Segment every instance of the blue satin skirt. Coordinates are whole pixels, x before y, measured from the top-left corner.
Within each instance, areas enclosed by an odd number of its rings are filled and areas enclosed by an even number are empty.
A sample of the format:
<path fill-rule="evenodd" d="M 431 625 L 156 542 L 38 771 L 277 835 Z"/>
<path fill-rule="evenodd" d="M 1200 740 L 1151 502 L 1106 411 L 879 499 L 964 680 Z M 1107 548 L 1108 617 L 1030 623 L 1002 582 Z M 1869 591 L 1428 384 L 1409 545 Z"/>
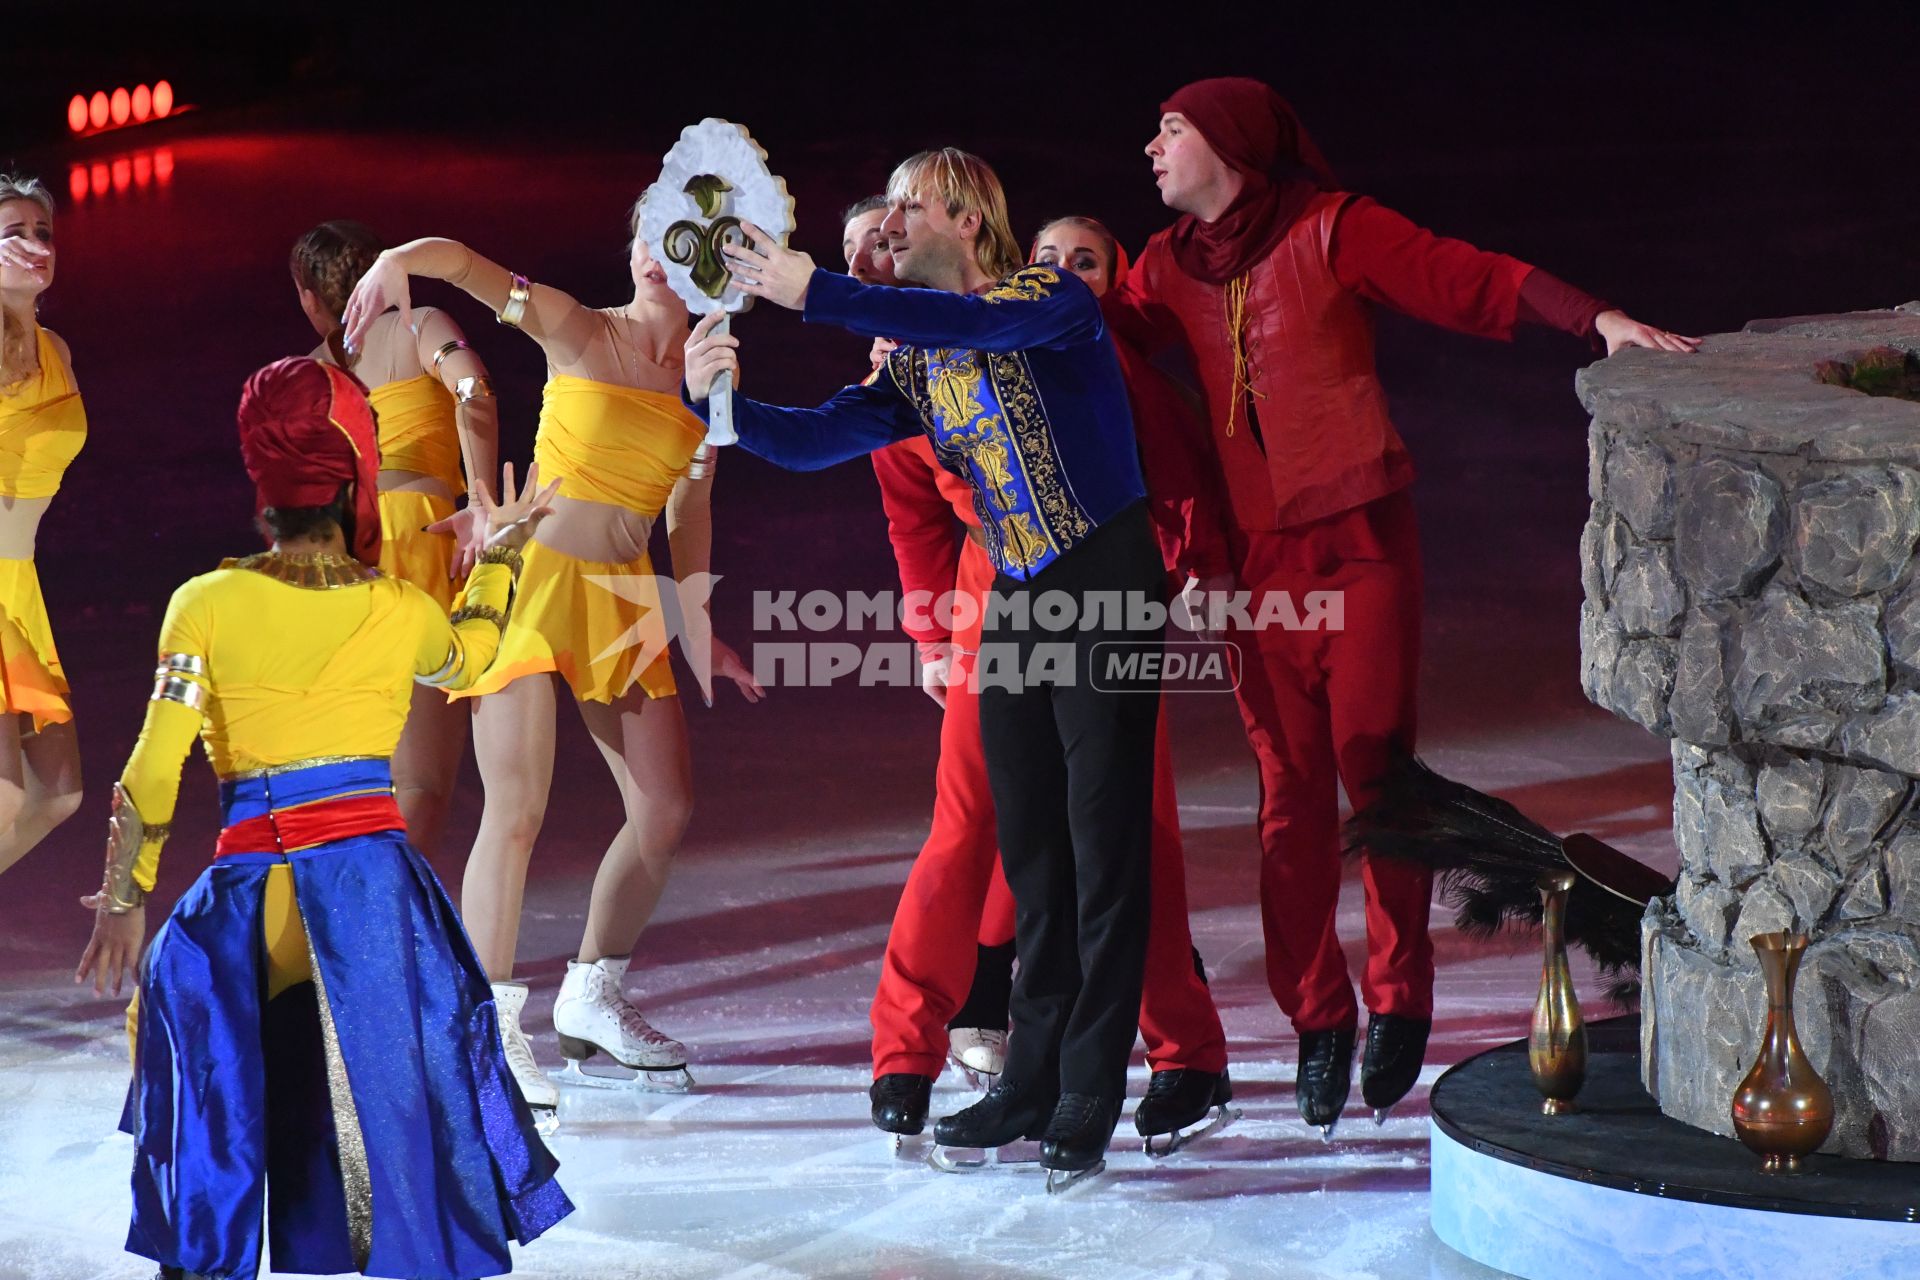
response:
<path fill-rule="evenodd" d="M 134 1075 L 124 1126 L 136 1137 L 130 1252 L 222 1280 L 251 1278 L 260 1270 L 263 1218 L 274 1270 L 315 1274 L 353 1272 L 405 1280 L 462 1280 L 510 1272 L 509 1241 L 528 1243 L 572 1210 L 505 1061 L 488 980 L 437 876 L 399 832 L 382 832 L 293 852 L 226 856 L 198 877 L 156 934 L 143 965 Z M 315 976 L 269 1000 L 262 909 L 266 876 L 281 861 L 289 864 Z M 231 820 L 246 816 L 245 798 L 225 796 Z"/>

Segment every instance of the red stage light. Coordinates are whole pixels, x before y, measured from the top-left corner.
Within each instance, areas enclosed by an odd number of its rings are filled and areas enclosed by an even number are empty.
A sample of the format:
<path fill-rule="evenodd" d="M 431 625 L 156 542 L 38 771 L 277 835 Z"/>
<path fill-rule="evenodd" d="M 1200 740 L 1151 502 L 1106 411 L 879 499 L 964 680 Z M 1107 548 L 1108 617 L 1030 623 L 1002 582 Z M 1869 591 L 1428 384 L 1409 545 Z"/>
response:
<path fill-rule="evenodd" d="M 97 197 L 105 195 L 109 188 L 109 174 L 107 165 L 102 162 L 95 162 L 90 169 L 90 194 Z"/>
<path fill-rule="evenodd" d="M 70 129 L 77 133 L 86 129 L 88 121 L 88 104 L 85 95 L 75 94 L 68 104 L 67 117 Z"/>
<path fill-rule="evenodd" d="M 89 103 L 89 119 L 93 128 L 97 129 L 104 128 L 108 122 L 109 112 L 109 99 L 104 91 L 96 91 L 92 96 Z"/>
<path fill-rule="evenodd" d="M 170 114 L 174 104 L 174 91 L 169 81 L 160 80 L 152 88 L 154 118 L 164 118 Z"/>
<path fill-rule="evenodd" d="M 122 87 L 113 91 L 110 100 L 110 112 L 113 123 L 117 126 L 125 125 L 131 117 L 131 97 L 128 90 Z"/>
<path fill-rule="evenodd" d="M 124 192 L 130 184 L 131 178 L 131 163 L 129 158 L 123 157 L 113 161 L 111 173 L 113 188 L 116 193 Z"/>
<path fill-rule="evenodd" d="M 152 158 L 147 152 L 141 152 L 133 157 L 133 177 L 136 186 L 143 188 L 148 185 L 152 177 Z"/>
<path fill-rule="evenodd" d="M 74 164 L 70 167 L 69 180 L 69 188 L 72 199 L 76 202 L 83 200 L 87 194 L 88 188 L 87 172 L 84 166 Z"/>
<path fill-rule="evenodd" d="M 174 168 L 174 157 L 171 149 L 162 147 L 154 154 L 154 173 L 157 180 L 163 184 L 169 181 Z"/>
<path fill-rule="evenodd" d="M 133 118 L 138 122 L 145 122 L 152 113 L 152 94 L 148 85 L 142 84 L 134 89 L 131 101 Z"/>

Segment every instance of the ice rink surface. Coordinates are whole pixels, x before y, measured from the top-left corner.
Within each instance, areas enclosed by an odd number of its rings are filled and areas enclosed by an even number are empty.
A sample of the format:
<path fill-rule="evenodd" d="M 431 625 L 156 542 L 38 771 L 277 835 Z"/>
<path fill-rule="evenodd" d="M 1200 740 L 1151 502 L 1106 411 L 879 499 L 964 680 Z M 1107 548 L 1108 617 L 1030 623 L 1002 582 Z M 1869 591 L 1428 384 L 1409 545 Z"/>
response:
<path fill-rule="evenodd" d="M 1195 933 L 1227 1025 L 1241 1122 L 1158 1164 L 1129 1144 L 1131 1099 L 1104 1178 L 1049 1200 L 1033 1167 L 948 1176 L 891 1153 L 867 1120 L 867 1008 L 892 907 L 927 824 L 938 717 L 914 689 L 782 688 L 756 708 L 723 689 L 714 709 L 690 706 L 698 805 L 674 880 L 636 954 L 629 991 L 658 1026 L 689 1044 L 698 1088 L 684 1097 L 566 1089 L 555 1148 L 578 1213 L 517 1257 L 518 1274 L 579 1280 L 754 1278 L 1266 1277 L 1374 1280 L 1491 1275 L 1452 1254 L 1428 1232 L 1425 1087 L 1448 1063 L 1524 1033 L 1539 964 L 1530 944 L 1471 944 L 1437 910 L 1438 1019 L 1424 1083 L 1382 1129 L 1355 1107 L 1328 1146 L 1296 1118 L 1293 1038 L 1263 985 L 1251 758 L 1226 695 L 1176 698 L 1173 725 Z M 74 696 L 90 792 L 84 812 L 0 880 L 0 1278 L 146 1277 L 153 1268 L 124 1254 L 130 1141 L 114 1131 L 127 1076 L 120 1007 L 70 984 L 89 921 L 73 902 L 97 882 L 107 794 L 138 728 L 159 616 L 175 584 L 255 545 L 231 421 L 241 379 L 267 361 L 312 347 L 284 267 L 292 238 L 324 217 L 361 217 L 390 239 L 446 233 L 598 305 L 622 303 L 624 214 L 691 106 L 619 127 L 626 143 L 571 143 L 546 125 L 482 143 L 450 127 L 414 136 L 334 128 L 322 101 L 292 126 L 270 115 L 170 134 L 164 183 L 153 144 L 129 134 L 132 182 L 116 185 L 109 149 L 102 193 L 62 200 L 60 272 L 45 319 L 70 341 L 93 432 L 41 532 L 40 568 Z M 1905 81 L 1804 60 L 1763 107 L 1721 91 L 1747 55 L 1678 51 L 1651 98 L 1613 91 L 1611 66 L 1493 52 L 1463 71 L 1406 41 L 1349 93 L 1350 60 L 1293 57 L 1297 98 L 1348 181 L 1440 230 L 1537 260 L 1654 323 L 1696 333 L 1736 327 L 1752 316 L 1894 304 L 1912 298 L 1913 209 L 1891 193 L 1916 158 L 1912 135 L 1841 128 L 1849 111 L 1893 119 Z M 1586 705 L 1578 683 L 1579 533 L 1586 514 L 1584 417 L 1570 389 L 1581 344 L 1537 331 L 1504 348 L 1382 317 L 1379 356 L 1396 417 L 1416 460 L 1428 583 L 1421 749 L 1441 771 L 1510 799 L 1556 831 L 1589 830 L 1670 869 L 1670 774 L 1664 745 Z M 730 453 L 715 493 L 719 634 L 750 655 L 749 600 L 756 589 L 884 590 L 894 582 L 872 476 L 862 462 L 798 478 Z M 554 793 L 534 862 L 520 955 L 536 1052 L 559 1069 L 548 1013 L 619 805 L 580 724 L 564 712 Z M 1107 213 L 1134 244 L 1161 222 L 1130 125 L 1071 163 L 1046 130 L 958 137 L 1003 167 L 1023 235 L 1043 213 Z M 889 163 L 926 141 L 912 112 L 861 141 L 834 132 L 814 116 L 749 121 L 799 198 L 800 244 L 833 262 L 833 211 L 881 184 Z M 738 326 L 755 392 L 813 404 L 865 369 L 865 341 L 757 311 Z M 503 457 L 527 457 L 542 375 L 538 353 L 465 300 L 429 287 L 415 296 L 451 307 L 493 370 L 503 406 Z M 212 780 L 198 756 L 190 763 L 152 923 L 204 864 L 215 830 Z M 455 890 L 481 800 L 470 762 L 437 868 Z M 1351 964 L 1361 955 L 1359 884 L 1349 876 L 1340 921 Z M 89 186 L 52 155 L 40 165 L 58 191 Z M 962 1087 L 943 1079 L 934 1113 L 964 1104 Z M 1608 1012 L 1582 967 L 1590 1015 Z"/>

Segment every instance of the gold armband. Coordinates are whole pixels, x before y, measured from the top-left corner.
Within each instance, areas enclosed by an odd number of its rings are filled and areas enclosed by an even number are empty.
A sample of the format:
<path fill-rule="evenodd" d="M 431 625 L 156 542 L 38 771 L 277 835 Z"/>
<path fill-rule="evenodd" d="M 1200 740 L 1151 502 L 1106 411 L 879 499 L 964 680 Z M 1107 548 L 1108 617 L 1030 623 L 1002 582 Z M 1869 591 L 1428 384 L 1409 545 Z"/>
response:
<path fill-rule="evenodd" d="M 448 654 L 441 667 L 431 674 L 424 676 L 416 676 L 416 683 L 432 687 L 444 686 L 455 679 L 463 665 L 464 652 L 461 646 L 456 642 L 450 644 Z"/>
<path fill-rule="evenodd" d="M 719 451 L 718 446 L 702 443 L 696 450 L 689 464 L 686 475 L 689 479 L 706 479 L 716 474 Z"/>
<path fill-rule="evenodd" d="M 156 669 L 156 678 L 172 673 L 204 677 L 206 673 L 205 659 L 198 655 L 179 653 L 163 653 Z"/>
<path fill-rule="evenodd" d="M 464 404 L 478 398 L 492 398 L 494 394 L 493 386 L 489 378 L 481 375 L 473 375 L 460 378 L 456 382 L 454 392 L 457 403 Z"/>
<path fill-rule="evenodd" d="M 452 339 L 447 342 L 437 349 L 432 358 L 432 369 L 436 377 L 439 375 L 440 367 L 445 358 L 457 351 L 471 349 L 468 343 L 462 339 Z"/>
<path fill-rule="evenodd" d="M 500 324 L 517 329 L 521 326 L 531 294 L 531 285 L 527 278 L 517 273 L 511 273 L 511 283 L 507 301 L 497 317 Z"/>
<path fill-rule="evenodd" d="M 516 582 L 522 568 L 524 556 L 519 548 L 501 546 L 485 548 L 478 557 L 477 564 L 507 564 Z"/>
<path fill-rule="evenodd" d="M 163 700 L 176 702 L 204 715 L 208 698 L 206 688 L 183 676 L 173 674 L 164 666 L 156 670 L 156 682 L 150 700 L 155 701 Z"/>
<path fill-rule="evenodd" d="M 450 614 L 449 619 L 450 624 L 456 627 L 462 623 L 472 620 L 485 620 L 492 623 L 503 632 L 507 624 L 508 618 L 507 614 L 496 608 L 482 604 L 468 604 Z"/>
<path fill-rule="evenodd" d="M 145 905 L 146 893 L 133 880 L 133 869 L 144 843 L 165 840 L 170 832 L 169 824 L 145 824 L 123 784 L 116 782 L 113 788 L 103 883 L 98 893 L 82 899 L 83 905 L 112 914 L 124 914 Z"/>

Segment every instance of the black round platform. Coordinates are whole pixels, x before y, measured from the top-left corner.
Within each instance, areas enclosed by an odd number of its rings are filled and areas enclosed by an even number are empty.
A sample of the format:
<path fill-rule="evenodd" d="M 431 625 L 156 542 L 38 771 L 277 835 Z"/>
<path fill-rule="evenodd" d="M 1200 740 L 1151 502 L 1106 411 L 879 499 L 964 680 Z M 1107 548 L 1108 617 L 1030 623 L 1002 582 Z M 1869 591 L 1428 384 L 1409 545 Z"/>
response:
<path fill-rule="evenodd" d="M 1639 1016 L 1631 1015 L 1589 1023 L 1589 1073 L 1575 1114 L 1551 1118 L 1540 1113 L 1540 1096 L 1530 1080 L 1524 1041 L 1506 1045 L 1462 1062 L 1441 1076 L 1431 1092 L 1433 1124 L 1449 1137 L 1479 1153 L 1555 1175 L 1642 1194 L 1758 1210 L 1909 1222 L 1920 1221 L 1920 1164 L 1812 1156 L 1800 1175 L 1769 1175 L 1760 1171 L 1758 1158 L 1735 1140 L 1699 1130 L 1663 1115 L 1639 1082 Z"/>
<path fill-rule="evenodd" d="M 1819 1275 L 1825 1280 L 1913 1280 L 1919 1273 L 1920 1165 L 1812 1156 L 1801 1175 L 1765 1175 L 1756 1156 L 1734 1140 L 1692 1128 L 1661 1114 L 1639 1080 L 1639 1019 L 1632 1015 L 1589 1024 L 1589 1074 L 1574 1115 L 1545 1117 L 1529 1074 L 1523 1040 L 1483 1053 L 1447 1071 L 1432 1088 L 1431 1219 L 1436 1236 L 1468 1257 L 1526 1280 L 1564 1280 L 1568 1277 L 1658 1277 L 1662 1280 L 1745 1280 L 1764 1275 Z"/>

